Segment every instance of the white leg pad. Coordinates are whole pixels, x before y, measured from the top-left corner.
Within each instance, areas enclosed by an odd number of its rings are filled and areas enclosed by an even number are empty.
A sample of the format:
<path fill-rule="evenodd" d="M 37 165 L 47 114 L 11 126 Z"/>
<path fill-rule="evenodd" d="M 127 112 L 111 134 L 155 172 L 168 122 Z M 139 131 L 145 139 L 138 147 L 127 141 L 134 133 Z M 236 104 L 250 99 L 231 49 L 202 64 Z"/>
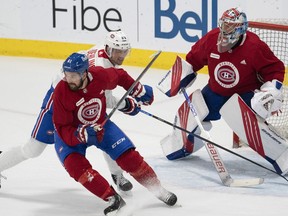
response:
<path fill-rule="evenodd" d="M 283 152 L 279 158 L 278 156 L 278 160 L 277 158 L 276 162 L 280 167 L 280 168 L 282 171 L 282 175 L 284 175 L 288 173 L 288 149 L 285 149 L 287 150 Z"/>
<path fill-rule="evenodd" d="M 174 127 L 172 133 L 160 141 L 162 149 L 164 154 L 169 160 L 173 160 L 185 157 L 198 150 L 203 147 L 203 142 L 198 139 L 193 139 L 196 141 L 194 142 L 189 141 L 187 133 Z M 197 123 L 186 101 L 179 107 L 179 108 L 176 114 L 175 119 L 175 125 L 184 129 L 191 132 L 197 127 Z M 199 119 L 202 120 L 208 115 L 209 111 L 200 90 L 197 90 L 189 96 L 197 112 Z"/>
<path fill-rule="evenodd" d="M 288 141 L 283 137 L 277 133 L 273 126 L 268 124 L 265 120 L 256 115 L 245 103 L 237 94 L 234 94 L 222 107 L 220 111 L 221 115 L 226 122 L 235 133 L 256 152 L 263 157 L 273 165 L 275 170 L 280 174 L 288 172 Z"/>

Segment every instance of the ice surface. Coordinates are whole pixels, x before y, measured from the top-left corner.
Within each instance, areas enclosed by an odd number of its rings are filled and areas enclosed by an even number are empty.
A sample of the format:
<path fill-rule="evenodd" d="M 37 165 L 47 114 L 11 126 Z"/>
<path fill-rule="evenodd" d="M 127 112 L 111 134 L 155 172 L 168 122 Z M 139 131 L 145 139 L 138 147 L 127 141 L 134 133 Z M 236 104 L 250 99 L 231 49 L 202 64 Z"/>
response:
<path fill-rule="evenodd" d="M 264 184 L 258 186 L 243 188 L 232 188 L 223 186 L 204 147 L 194 155 L 178 161 L 169 161 L 164 157 L 159 141 L 172 131 L 170 126 L 141 113 L 134 117 L 127 116 L 117 111 L 111 118 L 121 127 L 134 142 L 140 152 L 155 170 L 165 187 L 175 193 L 179 200 L 177 207 L 168 207 L 156 198 L 127 174 L 124 175 L 131 180 L 134 186 L 132 196 L 122 195 L 128 204 L 119 215 L 126 216 L 130 215 L 141 216 L 176 216 L 180 215 L 211 216 L 262 216 L 286 214 L 288 209 L 288 182 L 272 173 L 225 151 L 219 150 L 227 168 L 233 178 L 251 178 L 258 177 L 265 178 Z M 7 181 L 2 180 L 2 187 L 0 191 L 0 216 L 56 216 L 92 216 L 103 215 L 103 210 L 107 204 L 89 192 L 77 182 L 70 178 L 58 160 L 53 145 L 49 145 L 40 157 L 28 160 L 2 173 L 8 177 Z M 0 61 L 0 72 L 1 76 L 0 93 L 0 125 L 1 135 L 0 150 L 4 151 L 24 143 L 28 140 L 44 96 L 55 74 L 59 72 L 63 61 L 31 58 L 20 58 L 1 56 Z M 147 111 L 168 121 L 172 122 L 178 106 L 185 100 L 183 95 L 179 95 L 173 98 L 168 98 L 154 87 L 155 99 L 152 106 L 142 108 Z M 232 133 L 223 120 L 213 123 L 211 134 L 213 141 L 230 149 L 232 148 Z M 95 168 L 113 184 L 108 169 L 100 150 L 90 147 L 87 152 L 87 156 Z M 163 76 L 166 70 L 149 69 L 141 81 L 155 87 L 157 83 Z M 232 150 L 271 169 L 270 164 L 248 148 Z M 207 75 L 200 74 L 188 93 L 204 86 L 207 81 Z M 135 67 L 124 67 L 135 79 L 143 69 Z M 120 96 L 125 92 L 117 87 L 114 94 Z"/>

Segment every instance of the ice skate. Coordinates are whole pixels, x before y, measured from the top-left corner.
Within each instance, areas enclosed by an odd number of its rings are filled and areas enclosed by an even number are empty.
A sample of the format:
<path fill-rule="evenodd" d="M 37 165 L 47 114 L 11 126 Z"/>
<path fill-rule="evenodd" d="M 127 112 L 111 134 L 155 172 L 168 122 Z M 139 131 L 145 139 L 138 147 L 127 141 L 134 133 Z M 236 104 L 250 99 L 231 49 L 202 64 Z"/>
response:
<path fill-rule="evenodd" d="M 158 199 L 162 201 L 169 206 L 174 206 L 176 204 L 177 200 L 177 196 L 173 193 L 166 190 L 165 188 L 161 187 L 160 190 L 158 190 L 155 194 Z"/>
<path fill-rule="evenodd" d="M 130 191 L 133 187 L 132 183 L 127 179 L 124 177 L 122 173 L 117 175 L 111 174 L 113 181 L 117 186 L 118 189 L 125 192 Z"/>
<path fill-rule="evenodd" d="M 109 202 L 109 206 L 104 210 L 104 214 L 109 216 L 113 216 L 116 215 L 119 209 L 126 205 L 125 201 L 122 198 L 119 194 L 115 194 L 115 195 L 108 198 Z"/>

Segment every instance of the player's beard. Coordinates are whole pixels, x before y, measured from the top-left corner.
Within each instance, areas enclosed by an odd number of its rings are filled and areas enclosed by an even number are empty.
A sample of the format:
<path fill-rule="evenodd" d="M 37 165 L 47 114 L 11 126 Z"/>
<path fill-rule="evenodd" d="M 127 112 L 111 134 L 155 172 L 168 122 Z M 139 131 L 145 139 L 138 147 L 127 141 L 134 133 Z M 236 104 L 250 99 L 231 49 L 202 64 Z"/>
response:
<path fill-rule="evenodd" d="M 68 83 L 69 87 L 71 91 L 77 91 L 82 88 L 84 80 L 81 78 L 79 85 L 78 85 L 74 83 Z"/>

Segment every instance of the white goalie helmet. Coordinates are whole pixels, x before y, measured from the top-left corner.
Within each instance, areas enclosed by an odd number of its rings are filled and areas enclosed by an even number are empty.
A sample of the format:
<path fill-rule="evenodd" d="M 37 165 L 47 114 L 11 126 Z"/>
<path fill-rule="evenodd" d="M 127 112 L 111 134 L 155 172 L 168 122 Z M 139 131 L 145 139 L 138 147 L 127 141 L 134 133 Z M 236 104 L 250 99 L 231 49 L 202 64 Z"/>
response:
<path fill-rule="evenodd" d="M 220 32 L 218 39 L 217 46 L 218 44 L 218 50 L 220 53 L 225 52 L 231 49 L 237 42 L 240 36 L 246 33 L 248 27 L 248 23 L 246 15 L 240 8 L 232 8 L 230 9 L 225 11 L 219 20 L 218 25 Z"/>
<path fill-rule="evenodd" d="M 131 48 L 130 42 L 129 39 L 123 31 L 119 30 L 117 31 L 112 31 L 107 34 L 105 40 L 105 50 L 108 56 L 111 58 L 113 50 L 114 49 L 122 51 L 126 55 L 128 54 Z"/>

